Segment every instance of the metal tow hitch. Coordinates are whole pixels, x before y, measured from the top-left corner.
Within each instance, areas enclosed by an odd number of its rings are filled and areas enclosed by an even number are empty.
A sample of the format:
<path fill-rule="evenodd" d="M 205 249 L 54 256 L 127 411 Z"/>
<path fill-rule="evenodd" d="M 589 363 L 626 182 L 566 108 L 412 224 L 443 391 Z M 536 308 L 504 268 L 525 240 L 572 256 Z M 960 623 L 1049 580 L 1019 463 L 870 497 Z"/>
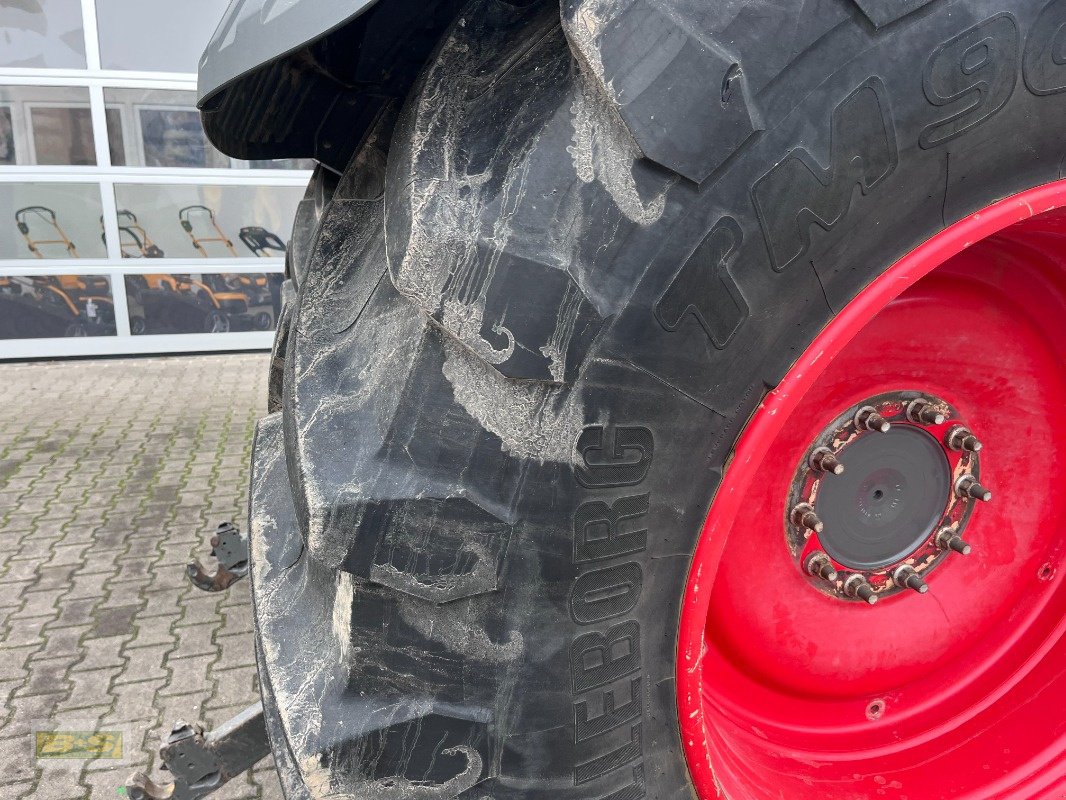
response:
<path fill-rule="evenodd" d="M 248 574 L 249 553 L 247 537 L 232 523 L 225 522 L 218 525 L 215 534 L 211 537 L 212 553 L 218 563 L 218 567 L 214 575 L 209 575 L 199 560 L 194 560 L 187 564 L 186 573 L 192 583 L 199 589 L 209 592 L 216 592 L 224 590 Z"/>
<path fill-rule="evenodd" d="M 230 780 L 249 769 L 268 754 L 269 750 L 262 704 L 258 703 L 241 712 L 215 730 L 205 734 L 201 725 L 182 722 L 176 724 L 159 751 L 165 769 L 169 770 L 173 780 L 165 783 L 155 783 L 144 772 L 136 772 L 126 781 L 125 790 L 129 800 L 200 800 L 210 795 Z"/>

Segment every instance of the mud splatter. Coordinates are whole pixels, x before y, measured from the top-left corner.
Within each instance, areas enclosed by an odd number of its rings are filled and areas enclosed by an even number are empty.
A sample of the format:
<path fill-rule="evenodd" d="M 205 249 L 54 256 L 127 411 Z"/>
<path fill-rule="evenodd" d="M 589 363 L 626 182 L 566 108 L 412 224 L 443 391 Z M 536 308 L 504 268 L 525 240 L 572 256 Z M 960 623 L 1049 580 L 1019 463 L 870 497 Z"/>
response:
<path fill-rule="evenodd" d="M 671 179 L 645 203 L 638 191 L 632 167 L 642 154 L 610 99 L 586 76 L 581 82 L 571 107 L 573 122 L 573 145 L 568 147 L 578 176 L 585 184 L 598 180 L 627 218 L 641 225 L 648 225 L 659 219 L 664 212 L 667 192 L 676 182 L 676 178 Z"/>
<path fill-rule="evenodd" d="M 578 390 L 560 386 L 509 379 L 445 339 L 445 359 L 442 372 L 451 384 L 456 401 L 487 430 L 499 438 L 504 451 L 518 458 L 529 458 L 544 462 L 570 463 L 573 444 L 577 440 L 583 420 L 583 412 Z"/>

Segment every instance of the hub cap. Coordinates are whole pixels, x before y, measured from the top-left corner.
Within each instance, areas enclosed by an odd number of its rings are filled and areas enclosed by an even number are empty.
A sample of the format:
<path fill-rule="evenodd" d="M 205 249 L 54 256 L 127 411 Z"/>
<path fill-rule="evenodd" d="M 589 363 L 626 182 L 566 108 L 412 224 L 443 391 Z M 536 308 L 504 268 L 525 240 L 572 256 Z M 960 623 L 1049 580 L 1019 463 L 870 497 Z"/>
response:
<path fill-rule="evenodd" d="M 953 406 L 927 392 L 899 391 L 868 398 L 843 413 L 813 441 L 794 476 L 787 501 L 786 540 L 796 564 L 816 588 L 839 599 L 871 604 L 905 589 L 926 593 L 925 574 L 942 562 L 954 537 L 961 540 L 973 507 L 980 500 L 969 493 L 972 486 L 980 487 L 979 443 Z M 970 450 L 962 447 L 963 432 L 974 440 Z"/>
<path fill-rule="evenodd" d="M 999 202 L 949 228 L 894 265 L 837 315 L 750 419 L 719 487 L 695 553 L 682 609 L 676 679 L 682 742 L 700 798 L 820 800 L 869 796 L 978 799 L 1059 796 L 1066 788 L 1066 677 L 1066 589 L 1064 582 L 1066 495 L 1058 488 L 1066 463 L 1055 422 L 1066 407 L 1066 217 L 1066 181 Z M 975 323 L 948 327 L 948 318 Z"/>
<path fill-rule="evenodd" d="M 819 537 L 821 544 L 841 565 L 864 570 L 875 570 L 906 557 L 929 537 L 944 514 L 944 508 L 951 498 L 949 464 L 935 439 L 916 428 L 896 427 L 881 436 L 866 436 L 851 444 L 839 459 L 848 471 L 839 480 L 824 482 L 814 508 L 829 526 Z"/>

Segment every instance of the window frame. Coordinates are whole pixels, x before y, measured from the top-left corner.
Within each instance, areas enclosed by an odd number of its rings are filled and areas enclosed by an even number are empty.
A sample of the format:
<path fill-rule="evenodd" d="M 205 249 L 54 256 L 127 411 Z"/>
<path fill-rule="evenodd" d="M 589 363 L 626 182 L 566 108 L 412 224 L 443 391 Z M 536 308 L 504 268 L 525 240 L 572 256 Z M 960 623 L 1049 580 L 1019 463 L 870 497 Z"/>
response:
<path fill-rule="evenodd" d="M 230 273 L 281 273 L 284 268 L 284 257 L 258 258 L 249 254 L 236 257 L 142 259 L 122 258 L 119 246 L 115 187 L 124 183 L 241 185 L 261 187 L 306 187 L 312 172 L 305 170 L 256 168 L 228 157 L 229 166 L 205 168 L 113 166 L 111 160 L 105 109 L 119 107 L 125 159 L 129 161 L 132 146 L 138 149 L 143 164 L 143 137 L 139 112 L 130 120 L 124 103 L 105 102 L 104 89 L 148 89 L 196 92 L 196 74 L 107 70 L 101 68 L 95 0 L 81 0 L 83 30 L 85 35 L 86 69 L 31 68 L 0 68 L 0 85 L 53 86 L 88 88 L 97 165 L 36 165 L 24 163 L 32 143 L 29 112 L 19 108 L 20 102 L 5 102 L 0 105 L 11 106 L 17 165 L 0 167 L 0 192 L 6 183 L 41 182 L 96 184 L 100 193 L 107 257 L 61 260 L 0 259 L 0 276 L 45 275 L 106 275 L 111 282 L 118 333 L 114 336 L 0 340 L 0 360 L 44 357 L 269 349 L 273 331 L 188 334 L 131 335 L 124 276 L 136 274 L 221 272 Z M 74 103 L 56 102 L 58 106 L 69 107 Z M 287 240 L 289 231 L 276 231 Z M 180 107 L 160 105 L 165 111 Z M 136 143 L 127 138 L 135 133 Z"/>

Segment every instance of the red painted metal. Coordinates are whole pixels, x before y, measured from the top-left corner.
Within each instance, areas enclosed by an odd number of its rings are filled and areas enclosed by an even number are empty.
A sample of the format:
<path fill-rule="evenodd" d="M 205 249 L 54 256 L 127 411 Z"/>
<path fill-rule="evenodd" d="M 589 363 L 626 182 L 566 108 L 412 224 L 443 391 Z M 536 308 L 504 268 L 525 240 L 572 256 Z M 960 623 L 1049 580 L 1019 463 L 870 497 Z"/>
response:
<path fill-rule="evenodd" d="M 695 553 L 681 615 L 677 678 L 679 722 L 692 778 L 699 797 L 805 800 L 868 797 L 926 800 L 938 798 L 1045 798 L 1066 796 L 1066 497 L 1066 430 L 1066 181 L 1055 182 L 999 202 L 951 226 L 897 262 L 872 283 L 827 326 L 751 417 L 716 494 Z M 795 469 L 814 436 L 849 406 L 875 393 L 902 390 L 928 391 L 952 403 L 981 436 L 982 482 L 994 488 L 993 503 L 984 504 L 967 529 L 972 555 L 953 555 L 928 575 L 929 594 L 903 593 L 871 607 L 842 602 L 810 590 L 785 545 L 784 508 Z M 734 568 L 718 570 L 723 558 Z"/>

